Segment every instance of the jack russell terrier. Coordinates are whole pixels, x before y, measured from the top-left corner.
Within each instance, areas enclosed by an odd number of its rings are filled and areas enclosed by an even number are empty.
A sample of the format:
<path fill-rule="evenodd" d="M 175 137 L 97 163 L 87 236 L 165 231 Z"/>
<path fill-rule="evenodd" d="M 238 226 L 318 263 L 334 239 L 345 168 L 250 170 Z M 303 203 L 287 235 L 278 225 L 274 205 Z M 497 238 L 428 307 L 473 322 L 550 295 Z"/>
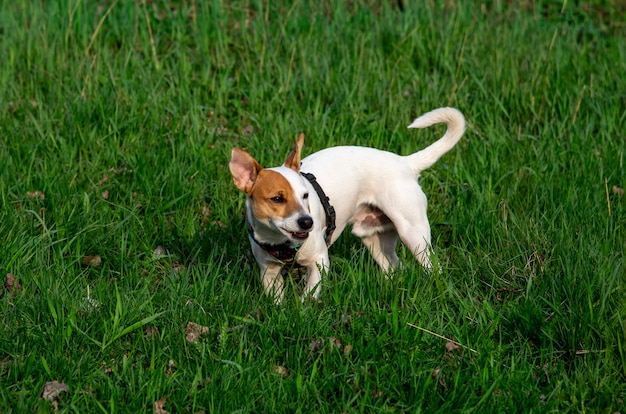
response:
<path fill-rule="evenodd" d="M 260 267 L 260 273 L 265 293 L 273 296 L 276 302 L 282 301 L 284 282 L 280 271 L 283 266 L 294 262 L 307 269 L 304 297 L 318 298 L 321 290 L 321 274 L 327 272 L 329 265 L 328 250 L 348 224 L 352 224 L 352 232 L 361 239 L 383 271 L 388 272 L 399 265 L 396 247 L 399 238 L 412 251 L 419 263 L 429 270 L 432 266 L 429 253 L 431 237 L 427 213 L 427 199 L 417 181 L 422 171 L 430 167 L 459 141 L 465 131 L 465 120 L 461 112 L 453 108 L 439 108 L 417 118 L 407 128 L 424 128 L 439 123 L 447 123 L 447 131 L 439 140 L 419 152 L 405 156 L 366 147 L 340 146 L 324 149 L 301 160 L 301 151 L 305 136 L 300 135 L 293 149 L 282 166 L 264 169 L 249 153 L 237 148 L 232 150 L 229 166 L 235 186 L 246 194 L 246 220 L 252 251 Z"/>

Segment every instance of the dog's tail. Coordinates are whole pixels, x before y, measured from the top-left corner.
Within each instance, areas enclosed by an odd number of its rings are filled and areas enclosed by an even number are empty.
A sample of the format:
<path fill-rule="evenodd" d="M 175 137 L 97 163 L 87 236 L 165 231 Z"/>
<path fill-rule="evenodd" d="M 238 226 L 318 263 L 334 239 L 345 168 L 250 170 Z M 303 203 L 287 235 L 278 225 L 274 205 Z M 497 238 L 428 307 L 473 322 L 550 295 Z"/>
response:
<path fill-rule="evenodd" d="M 445 107 L 436 109 L 421 116 L 413 121 L 407 128 L 425 128 L 438 123 L 443 123 L 447 124 L 447 131 L 440 139 L 426 148 L 414 154 L 407 156 L 409 163 L 414 171 L 418 174 L 422 171 L 432 166 L 438 159 L 455 146 L 462 136 L 465 130 L 465 120 L 463 114 L 455 108 Z"/>

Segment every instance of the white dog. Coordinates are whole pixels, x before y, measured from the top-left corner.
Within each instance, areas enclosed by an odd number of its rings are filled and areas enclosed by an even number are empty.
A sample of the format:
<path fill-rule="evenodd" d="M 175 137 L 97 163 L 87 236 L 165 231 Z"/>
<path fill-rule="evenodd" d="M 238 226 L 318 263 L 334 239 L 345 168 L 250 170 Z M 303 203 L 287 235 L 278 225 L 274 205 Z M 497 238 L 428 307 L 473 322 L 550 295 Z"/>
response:
<path fill-rule="evenodd" d="M 261 278 L 267 295 L 273 295 L 277 303 L 282 300 L 284 283 L 280 268 L 294 261 L 307 269 L 304 299 L 308 296 L 318 299 L 321 289 L 321 273 L 325 273 L 329 266 L 328 248 L 336 240 L 347 225 L 352 223 L 352 232 L 363 241 L 380 267 L 386 272 L 398 266 L 399 262 L 396 252 L 397 242 L 400 238 L 425 268 L 432 268 L 429 253 L 431 237 L 427 213 L 427 199 L 417 181 L 421 172 L 431 166 L 457 143 L 464 133 L 465 123 L 463 115 L 455 108 L 439 108 L 419 117 L 407 128 L 424 128 L 437 123 L 447 123 L 447 131 L 439 140 L 419 152 L 405 156 L 366 147 L 346 146 L 331 147 L 312 154 L 301 161 L 300 155 L 305 137 L 301 134 L 283 166 L 264 169 L 252 156 L 238 148 L 233 148 L 229 167 L 236 187 L 246 193 L 246 209 L 248 233 L 253 253 L 260 267 Z"/>

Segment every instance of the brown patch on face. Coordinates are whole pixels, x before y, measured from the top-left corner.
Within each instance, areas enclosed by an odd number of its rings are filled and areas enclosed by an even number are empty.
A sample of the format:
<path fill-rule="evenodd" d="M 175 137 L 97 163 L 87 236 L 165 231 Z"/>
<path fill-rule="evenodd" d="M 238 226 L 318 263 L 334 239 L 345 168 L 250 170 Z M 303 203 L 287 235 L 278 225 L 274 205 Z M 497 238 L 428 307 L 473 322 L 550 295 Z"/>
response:
<path fill-rule="evenodd" d="M 278 172 L 270 170 L 261 170 L 249 194 L 252 199 L 252 211 L 255 217 L 261 220 L 273 217 L 285 218 L 294 214 L 301 210 L 301 206 L 297 200 L 292 187 L 286 178 Z"/>

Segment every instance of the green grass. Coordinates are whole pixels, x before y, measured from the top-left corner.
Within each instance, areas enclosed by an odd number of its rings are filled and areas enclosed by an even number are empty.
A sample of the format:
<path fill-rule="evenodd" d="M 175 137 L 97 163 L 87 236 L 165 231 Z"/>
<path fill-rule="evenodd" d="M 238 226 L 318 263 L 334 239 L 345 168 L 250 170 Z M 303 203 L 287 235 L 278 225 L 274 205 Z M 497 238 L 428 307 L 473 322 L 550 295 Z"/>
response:
<path fill-rule="evenodd" d="M 625 272 L 626 225 L 624 152 L 626 148 L 626 10 L 617 2 L 484 2 L 408 2 L 403 13 L 382 2 L 147 1 L 53 2 L 26 0 L 0 4 L 0 281 L 10 272 L 23 288 L 5 287 L 0 298 L 0 407 L 2 412 L 151 412 L 163 397 L 168 412 L 626 412 L 626 309 Z M 231 147 L 244 147 L 266 166 L 281 164 L 299 131 L 306 133 L 306 154 L 333 144 L 367 145 L 408 155 L 438 138 L 441 127 L 425 131 L 405 130 L 415 116 L 445 104 L 457 107 L 468 117 L 468 131 L 460 144 L 420 178 L 429 201 L 435 259 L 442 273 L 429 276 L 400 248 L 404 266 L 390 281 L 383 278 L 359 242 L 347 232 L 331 250 L 332 266 L 319 303 L 299 304 L 297 274 L 281 307 L 264 297 L 245 235 L 242 196 L 232 185 L 227 165 Z M 56 379 L 69 387 L 51 402 L 42 398 L 45 384 Z M 188 321 L 208 328 L 195 343 L 186 340 Z M 98 267 L 83 263 L 86 256 L 101 256 Z M 450 339 L 460 344 L 459 349 L 445 349 Z"/>

